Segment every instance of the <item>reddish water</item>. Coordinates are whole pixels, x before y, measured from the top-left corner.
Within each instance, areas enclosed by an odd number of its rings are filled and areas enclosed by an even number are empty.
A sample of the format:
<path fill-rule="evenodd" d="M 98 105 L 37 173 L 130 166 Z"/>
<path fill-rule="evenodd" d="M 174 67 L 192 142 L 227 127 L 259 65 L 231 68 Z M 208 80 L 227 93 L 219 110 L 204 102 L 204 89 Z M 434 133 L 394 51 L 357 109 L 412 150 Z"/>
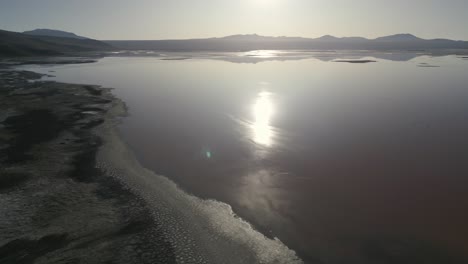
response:
<path fill-rule="evenodd" d="M 315 263 L 451 263 L 468 251 L 468 116 L 468 61 L 452 56 L 433 58 L 423 56 L 407 61 L 400 55 L 401 62 L 378 59 L 377 63 L 361 64 L 338 63 L 311 58 L 301 60 L 269 61 L 253 64 L 204 59 L 164 61 L 153 58 L 106 58 L 93 65 L 55 68 L 59 80 L 100 84 L 117 88 L 114 93 L 128 104 L 130 114 L 121 127 L 123 135 L 145 166 L 172 179 L 189 192 L 199 196 L 229 203 L 240 216 L 252 223 L 265 234 L 278 237 L 307 260 Z M 418 67 L 419 63 L 426 63 L 440 67 Z"/>

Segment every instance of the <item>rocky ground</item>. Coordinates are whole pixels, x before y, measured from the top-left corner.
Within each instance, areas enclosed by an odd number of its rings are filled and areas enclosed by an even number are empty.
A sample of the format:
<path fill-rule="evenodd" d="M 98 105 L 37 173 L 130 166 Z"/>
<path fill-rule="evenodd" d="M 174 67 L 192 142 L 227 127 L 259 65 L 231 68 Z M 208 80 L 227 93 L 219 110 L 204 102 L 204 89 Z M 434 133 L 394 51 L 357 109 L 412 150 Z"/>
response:
<path fill-rule="evenodd" d="M 160 233 L 160 229 L 151 216 L 144 202 L 125 188 L 117 181 L 96 168 L 95 155 L 103 140 L 94 132 L 102 124 L 112 117 L 109 112 L 119 101 L 113 98 L 108 90 L 95 86 L 38 81 L 42 76 L 32 72 L 12 70 L 4 66 L 0 68 L 0 263 L 175 263 L 175 256 L 171 247 Z"/>

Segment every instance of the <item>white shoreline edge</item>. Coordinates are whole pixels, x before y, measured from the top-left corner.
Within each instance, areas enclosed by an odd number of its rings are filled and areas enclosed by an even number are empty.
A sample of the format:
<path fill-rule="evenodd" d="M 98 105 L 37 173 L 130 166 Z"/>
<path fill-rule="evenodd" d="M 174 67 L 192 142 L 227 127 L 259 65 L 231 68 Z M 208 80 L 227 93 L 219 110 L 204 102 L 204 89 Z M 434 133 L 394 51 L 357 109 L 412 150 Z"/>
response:
<path fill-rule="evenodd" d="M 278 239 L 270 239 L 254 229 L 250 224 L 236 215 L 228 204 L 213 200 L 205 200 L 186 193 L 167 177 L 156 174 L 150 170 L 143 167 L 119 134 L 117 126 L 128 113 L 124 102 L 114 96 L 109 88 L 102 88 L 107 95 L 113 99 L 111 108 L 106 115 L 104 123 L 95 129 L 95 133 L 103 140 L 103 144 L 100 148 L 97 155 L 97 166 L 105 171 L 107 175 L 112 176 L 145 201 L 156 221 L 164 226 L 164 235 L 174 247 L 178 263 L 280 263 L 303 263 L 296 254 Z"/>

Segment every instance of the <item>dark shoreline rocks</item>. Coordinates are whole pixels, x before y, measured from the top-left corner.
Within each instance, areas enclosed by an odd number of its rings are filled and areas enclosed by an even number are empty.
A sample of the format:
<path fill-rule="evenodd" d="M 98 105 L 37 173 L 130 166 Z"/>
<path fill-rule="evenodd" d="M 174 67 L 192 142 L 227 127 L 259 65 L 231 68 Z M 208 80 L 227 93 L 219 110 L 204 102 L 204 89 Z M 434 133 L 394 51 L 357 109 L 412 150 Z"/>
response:
<path fill-rule="evenodd" d="M 335 60 L 334 62 L 350 63 L 355 64 L 361 64 L 370 63 L 377 62 L 374 60 Z"/>
<path fill-rule="evenodd" d="M 94 86 L 41 81 L 31 82 L 43 76 L 32 72 L 7 69 L 0 72 L 0 263 L 175 263 L 175 252 L 161 233 L 161 229 L 151 216 L 146 204 L 117 181 L 96 167 L 96 154 L 103 140 L 93 131 L 109 117 L 105 115 L 115 102 L 108 90 Z"/>

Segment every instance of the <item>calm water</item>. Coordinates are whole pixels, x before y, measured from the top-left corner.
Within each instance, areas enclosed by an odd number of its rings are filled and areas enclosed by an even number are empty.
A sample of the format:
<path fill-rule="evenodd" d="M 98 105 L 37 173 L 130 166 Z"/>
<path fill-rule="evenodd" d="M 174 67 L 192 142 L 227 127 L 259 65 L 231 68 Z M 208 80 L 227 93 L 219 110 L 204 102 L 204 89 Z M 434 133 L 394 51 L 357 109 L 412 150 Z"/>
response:
<path fill-rule="evenodd" d="M 200 197 L 216 199 L 231 204 L 235 212 L 268 236 L 277 237 L 307 260 L 316 263 L 450 263 L 448 258 L 468 253 L 468 61 L 455 56 L 411 58 L 408 54 L 376 54 L 375 63 L 359 64 L 333 62 L 334 57 L 329 54 L 316 54 L 312 57 L 301 54 L 286 54 L 272 59 L 271 51 L 258 53 L 216 56 L 207 54 L 176 56 L 164 61 L 159 57 L 109 57 L 92 64 L 40 67 L 35 70 L 46 72 L 53 69 L 59 81 L 96 84 L 115 88 L 114 93 L 128 104 L 130 116 L 124 119 L 121 132 L 144 166 L 177 182 L 183 189 Z"/>

